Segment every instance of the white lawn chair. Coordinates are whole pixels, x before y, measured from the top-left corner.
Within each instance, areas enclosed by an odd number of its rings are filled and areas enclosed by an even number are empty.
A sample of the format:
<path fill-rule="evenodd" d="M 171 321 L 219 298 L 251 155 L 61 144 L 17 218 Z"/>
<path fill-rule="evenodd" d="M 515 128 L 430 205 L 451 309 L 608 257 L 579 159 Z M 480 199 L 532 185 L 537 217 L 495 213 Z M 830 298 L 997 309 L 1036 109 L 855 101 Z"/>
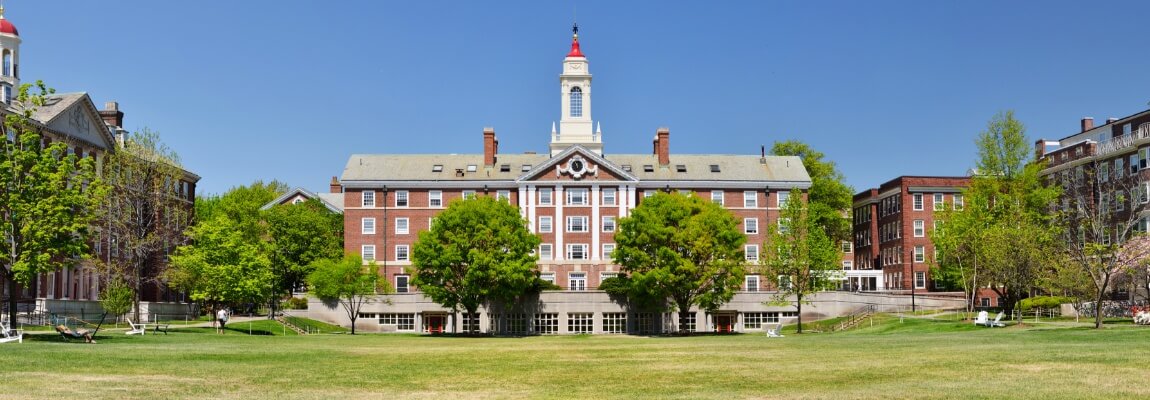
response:
<path fill-rule="evenodd" d="M 0 324 L 0 343 L 17 342 L 22 343 L 23 334 L 24 334 L 23 330 L 18 329 L 14 330 L 9 328 L 6 324 Z"/>
<path fill-rule="evenodd" d="M 132 329 L 126 332 L 127 335 L 141 335 L 145 334 L 146 330 L 146 324 L 135 324 L 131 319 L 126 319 Z"/>
<path fill-rule="evenodd" d="M 767 337 L 784 337 L 781 333 L 781 329 L 782 325 L 783 324 L 779 323 L 774 326 L 774 328 L 769 328 L 769 326 L 766 330 Z"/>
<path fill-rule="evenodd" d="M 999 312 L 994 320 L 988 323 L 987 326 L 990 327 L 1005 327 L 1005 323 L 1000 322 L 1004 316 L 1004 313 L 1000 312 Z"/>
<path fill-rule="evenodd" d="M 981 326 L 986 326 L 988 322 L 988 313 L 985 311 L 980 311 L 977 315 L 977 317 L 973 324 Z"/>

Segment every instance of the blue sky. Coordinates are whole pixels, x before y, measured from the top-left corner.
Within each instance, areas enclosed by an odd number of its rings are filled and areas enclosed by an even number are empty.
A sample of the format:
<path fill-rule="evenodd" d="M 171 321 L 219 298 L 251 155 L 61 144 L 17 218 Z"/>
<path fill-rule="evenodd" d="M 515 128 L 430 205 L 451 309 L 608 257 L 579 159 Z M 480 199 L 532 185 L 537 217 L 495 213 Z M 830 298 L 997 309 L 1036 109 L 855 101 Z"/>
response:
<path fill-rule="evenodd" d="M 902 175 L 962 175 L 974 163 L 974 137 L 996 112 L 1013 108 L 1032 138 L 1057 139 L 1077 132 L 1080 117 L 1121 117 L 1149 108 L 1150 52 L 1145 51 L 1146 26 L 1137 16 L 1150 15 L 1150 2 L 994 1 L 727 1 L 720 2 L 590 1 L 573 1 L 302 1 L 6 0 L 6 15 L 21 31 L 21 78 L 28 83 L 40 78 L 61 92 L 87 91 L 100 108 L 107 101 L 120 101 L 128 130 L 153 129 L 181 156 L 184 166 L 202 176 L 199 192 L 217 193 L 263 178 L 325 192 L 330 176 L 339 176 L 351 153 L 482 153 L 482 127 L 494 126 L 503 152 L 546 151 L 552 121 L 559 120 L 558 74 L 569 45 L 572 18 L 579 20 L 582 48 L 594 77 L 593 119 L 602 123 L 606 153 L 647 153 L 657 126 L 670 127 L 672 153 L 758 154 L 759 146 L 790 138 L 806 141 L 836 162 L 857 192 Z"/>

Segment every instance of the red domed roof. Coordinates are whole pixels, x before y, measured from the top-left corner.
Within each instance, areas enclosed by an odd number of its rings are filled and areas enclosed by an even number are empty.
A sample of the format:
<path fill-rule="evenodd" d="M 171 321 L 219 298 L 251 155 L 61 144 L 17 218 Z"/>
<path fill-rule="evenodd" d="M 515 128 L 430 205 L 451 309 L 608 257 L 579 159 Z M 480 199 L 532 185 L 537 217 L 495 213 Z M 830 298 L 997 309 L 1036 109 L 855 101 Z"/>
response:
<path fill-rule="evenodd" d="M 577 35 L 574 35 L 571 50 L 567 55 L 567 57 L 586 57 L 581 53 Z"/>
<path fill-rule="evenodd" d="M 15 36 L 19 36 L 17 28 L 9 21 L 0 16 L 0 33 L 9 34 Z"/>

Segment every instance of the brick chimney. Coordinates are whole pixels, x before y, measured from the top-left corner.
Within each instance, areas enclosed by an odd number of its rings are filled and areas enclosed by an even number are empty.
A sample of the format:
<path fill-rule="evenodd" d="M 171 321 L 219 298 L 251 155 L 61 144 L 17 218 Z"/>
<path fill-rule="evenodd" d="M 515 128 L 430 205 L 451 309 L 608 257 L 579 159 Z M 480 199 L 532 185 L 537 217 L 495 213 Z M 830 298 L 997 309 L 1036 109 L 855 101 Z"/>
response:
<path fill-rule="evenodd" d="M 1035 142 L 1035 159 L 1041 159 L 1046 153 L 1046 139 L 1040 139 Z"/>
<path fill-rule="evenodd" d="M 496 156 L 498 153 L 498 140 L 496 139 L 494 129 L 491 127 L 486 127 L 483 129 L 484 151 L 484 166 L 493 166 L 496 161 Z"/>
<path fill-rule="evenodd" d="M 661 127 L 657 129 L 656 135 L 653 141 L 653 152 L 658 158 L 659 165 L 669 165 L 669 129 L 665 127 Z"/>
<path fill-rule="evenodd" d="M 1094 125 L 1093 124 L 1093 118 L 1091 117 L 1085 117 L 1081 119 L 1081 132 L 1085 132 L 1089 130 L 1093 129 Z"/>
<path fill-rule="evenodd" d="M 1118 120 L 1119 119 L 1115 117 L 1111 117 L 1107 119 L 1107 124 L 1111 124 L 1117 122 Z"/>
<path fill-rule="evenodd" d="M 337 177 L 333 176 L 330 182 L 330 193 L 341 193 L 343 192 L 341 183 Z"/>
<path fill-rule="evenodd" d="M 100 110 L 99 113 L 105 124 L 117 127 L 122 127 L 124 114 L 124 113 L 118 110 L 118 103 L 114 101 L 106 102 L 104 110 Z"/>

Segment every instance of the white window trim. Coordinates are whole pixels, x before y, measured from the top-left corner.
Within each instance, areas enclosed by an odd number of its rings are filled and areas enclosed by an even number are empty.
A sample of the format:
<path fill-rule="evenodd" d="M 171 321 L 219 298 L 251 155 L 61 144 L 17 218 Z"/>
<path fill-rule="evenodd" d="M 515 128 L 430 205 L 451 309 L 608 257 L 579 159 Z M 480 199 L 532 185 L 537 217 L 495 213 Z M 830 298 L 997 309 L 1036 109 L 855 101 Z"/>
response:
<path fill-rule="evenodd" d="M 590 253 L 589 255 L 590 248 L 588 244 L 582 243 L 567 243 L 566 246 L 566 251 L 565 255 L 567 260 L 586 260 L 590 259 Z M 573 251 L 576 247 L 581 248 L 581 252 L 583 257 L 579 258 L 573 257 L 574 251 Z"/>
<path fill-rule="evenodd" d="M 565 205 L 584 206 L 589 204 L 588 199 L 589 191 L 585 188 L 570 188 L 565 191 Z M 573 198 L 576 193 L 581 194 L 581 202 L 573 202 Z"/>
<path fill-rule="evenodd" d="M 376 234 L 375 222 L 375 218 L 370 217 L 366 217 L 361 219 L 361 233 L 365 235 Z"/>
<path fill-rule="evenodd" d="M 540 260 L 553 260 L 554 256 L 553 245 L 550 243 L 541 243 L 540 246 Z M 543 250 L 546 249 L 546 251 Z"/>
<path fill-rule="evenodd" d="M 554 192 L 552 188 L 541 188 L 538 190 L 539 196 L 539 205 L 550 206 L 554 204 Z M 546 194 L 546 197 L 543 195 Z"/>
<path fill-rule="evenodd" d="M 410 293 L 411 291 L 410 275 L 395 275 L 395 287 L 397 293 Z M 405 283 L 402 287 L 399 284 L 400 278 L 404 278 Z"/>
<path fill-rule="evenodd" d="M 405 190 L 399 190 L 395 192 L 394 198 L 395 208 L 405 208 L 409 207 L 411 202 L 410 199 L 410 193 Z M 404 205 L 399 205 L 400 199 L 402 195 L 404 201 Z"/>
<path fill-rule="evenodd" d="M 436 208 L 443 208 L 443 192 L 439 190 L 433 190 L 429 192 L 429 207 Z M 434 204 L 433 201 L 438 201 L 438 204 Z"/>
<path fill-rule="evenodd" d="M 361 245 L 361 257 L 365 263 L 373 261 L 376 259 L 375 245 Z M 368 258 L 368 253 L 370 253 L 372 257 Z"/>
<path fill-rule="evenodd" d="M 601 247 L 601 251 L 602 259 L 607 260 L 611 260 L 612 255 L 616 247 L 614 243 L 603 243 Z M 607 250 L 610 249 L 610 251 Z"/>
<path fill-rule="evenodd" d="M 752 292 L 757 292 L 762 290 L 761 284 L 761 280 L 759 275 L 746 275 L 745 278 L 744 285 L 745 291 Z M 751 284 L 752 280 L 755 283 L 753 291 L 751 288 Z"/>
<path fill-rule="evenodd" d="M 566 216 L 566 227 L 565 232 L 574 233 L 584 233 L 589 232 L 589 217 L 585 216 Z M 572 229 L 574 226 L 573 221 L 582 221 L 581 230 L 576 230 Z"/>
<path fill-rule="evenodd" d="M 361 207 L 375 207 L 375 191 L 362 191 L 361 194 Z"/>
<path fill-rule="evenodd" d="M 601 232 L 615 232 L 617 229 L 617 221 L 615 216 L 603 216 L 601 223 Z M 608 225 L 608 220 L 610 222 Z M 610 228 L 608 231 L 608 226 Z"/>
<path fill-rule="evenodd" d="M 554 229 L 554 223 L 553 216 L 539 216 L 539 233 L 552 233 Z M 546 225 L 543 221 L 547 221 Z"/>
<path fill-rule="evenodd" d="M 925 221 L 920 219 L 916 219 L 918 220 L 913 220 L 913 237 L 925 237 Z"/>
<path fill-rule="evenodd" d="M 744 191 L 744 205 L 743 203 L 744 208 L 758 208 L 757 195 L 757 191 Z"/>
<path fill-rule="evenodd" d="M 759 249 L 758 245 L 745 245 L 744 251 L 745 257 L 745 261 L 752 262 L 757 262 L 759 259 Z"/>
<path fill-rule="evenodd" d="M 410 249 L 409 245 L 395 245 L 395 261 L 410 261 Z M 405 257 L 400 258 L 400 249 L 404 250 Z"/>
<path fill-rule="evenodd" d="M 711 201 L 722 206 L 724 205 L 724 199 L 725 195 L 723 190 L 711 190 Z"/>
<path fill-rule="evenodd" d="M 744 218 L 744 234 L 759 234 L 758 222 L 758 218 Z"/>
<path fill-rule="evenodd" d="M 602 196 L 602 206 L 614 206 L 618 205 L 618 193 L 616 189 L 612 188 L 606 188 L 601 190 Z M 607 195 L 610 194 L 610 196 Z"/>
<path fill-rule="evenodd" d="M 790 191 L 778 191 L 776 194 L 776 207 L 780 208 L 785 206 L 785 202 L 789 200 Z"/>
<path fill-rule="evenodd" d="M 409 234 L 410 228 L 410 220 L 406 217 L 397 217 L 395 220 L 395 234 Z"/>
<path fill-rule="evenodd" d="M 920 211 L 924 210 L 924 205 L 925 201 L 924 197 L 922 193 L 913 193 L 912 196 L 912 211 Z"/>

